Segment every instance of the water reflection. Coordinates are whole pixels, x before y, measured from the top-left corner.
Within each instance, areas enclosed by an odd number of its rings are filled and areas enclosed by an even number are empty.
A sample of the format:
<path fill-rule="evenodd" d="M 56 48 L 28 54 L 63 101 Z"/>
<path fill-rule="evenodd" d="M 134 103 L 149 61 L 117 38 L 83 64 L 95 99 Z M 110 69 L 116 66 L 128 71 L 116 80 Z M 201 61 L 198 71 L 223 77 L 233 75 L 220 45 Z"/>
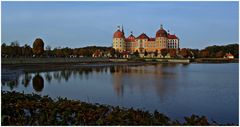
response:
<path fill-rule="evenodd" d="M 29 73 L 25 73 L 24 76 L 23 80 L 22 81 L 22 85 L 23 83 L 24 87 L 28 87 L 29 84 L 32 78 L 32 77 Z"/>
<path fill-rule="evenodd" d="M 32 83 L 35 92 L 41 92 L 44 88 L 44 80 L 46 80 L 50 85 L 53 80 L 56 80 L 59 84 L 63 81 L 68 82 L 70 78 L 78 79 L 83 80 L 88 80 L 92 78 L 92 75 L 105 75 L 110 74 L 111 80 L 112 78 L 112 83 L 113 89 L 118 97 L 123 97 L 125 88 L 129 89 L 132 91 L 136 90 L 140 90 L 144 94 L 150 88 L 155 90 L 159 96 L 163 97 L 166 92 L 171 91 L 174 86 L 173 80 L 168 82 L 167 80 L 176 79 L 177 75 L 170 70 L 180 65 L 174 64 L 155 64 L 157 65 L 141 66 L 119 66 L 97 67 L 87 67 L 75 69 L 63 70 L 58 71 L 46 72 L 28 73 L 26 72 L 13 81 L 9 81 L 4 83 L 12 89 L 18 87 L 18 80 L 21 80 L 22 84 L 25 88 L 29 86 L 31 79 Z"/>
<path fill-rule="evenodd" d="M 72 99 L 86 100 L 89 97 L 90 102 L 97 103 L 107 104 L 116 106 L 117 105 L 126 107 L 145 108 L 152 111 L 156 109 L 174 118 L 183 118 L 183 116 L 188 116 L 193 113 L 196 114 L 208 116 L 213 119 L 225 122 L 238 122 L 238 95 L 238 64 L 173 64 L 155 64 L 157 65 L 133 66 L 123 65 L 125 66 L 89 67 L 83 67 L 64 69 L 66 70 L 49 71 L 25 73 L 16 78 L 6 78 L 9 74 L 2 76 L 2 90 L 6 90 L 10 91 L 15 90 L 22 92 L 30 93 L 34 91 L 40 94 L 47 95 L 54 97 L 60 96 Z M 15 79 L 10 81 L 5 79 Z"/>
<path fill-rule="evenodd" d="M 3 87 L 4 86 L 6 86 L 10 88 L 10 90 L 12 90 L 18 86 L 18 80 L 10 80 L 12 81 L 8 81 L 2 82 Z"/>
<path fill-rule="evenodd" d="M 42 76 L 38 74 L 36 75 L 35 75 L 32 81 L 33 87 L 36 92 L 41 92 L 43 90 L 44 86 L 44 80 Z"/>
<path fill-rule="evenodd" d="M 159 65 L 143 66 L 137 66 L 133 67 L 125 66 L 117 66 L 110 68 L 110 72 L 112 73 L 112 77 L 114 89 L 117 96 L 123 97 L 124 95 L 124 89 L 129 89 L 133 91 L 139 90 L 141 94 L 146 94 L 151 91 L 155 91 L 162 101 L 164 101 L 164 95 L 168 93 L 169 92 L 174 92 L 176 88 L 176 86 L 173 79 L 177 79 L 178 77 L 177 73 L 172 72 L 172 68 L 174 71 L 175 69 L 178 65 L 174 64 L 157 64 Z"/>
<path fill-rule="evenodd" d="M 51 76 L 50 72 L 46 72 L 45 75 L 45 79 L 49 82 L 47 83 L 51 83 L 52 78 L 52 74 Z"/>

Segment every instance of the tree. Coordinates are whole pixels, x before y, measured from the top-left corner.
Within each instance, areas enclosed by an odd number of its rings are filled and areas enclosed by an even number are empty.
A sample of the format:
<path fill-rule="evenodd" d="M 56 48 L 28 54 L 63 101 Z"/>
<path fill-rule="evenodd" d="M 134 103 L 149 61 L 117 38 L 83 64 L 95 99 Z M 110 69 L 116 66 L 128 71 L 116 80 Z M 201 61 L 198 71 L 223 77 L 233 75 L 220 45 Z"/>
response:
<path fill-rule="evenodd" d="M 15 46 L 19 47 L 19 42 L 18 41 L 15 41 L 11 42 L 10 46 L 14 47 Z"/>
<path fill-rule="evenodd" d="M 111 48 L 110 51 L 111 56 L 114 57 L 115 53 L 115 49 L 113 48 Z"/>
<path fill-rule="evenodd" d="M 189 49 L 191 53 L 194 53 L 192 54 L 193 56 L 191 57 L 198 58 L 200 57 L 199 49 Z"/>
<path fill-rule="evenodd" d="M 176 51 L 176 49 L 169 49 L 169 51 L 170 57 L 175 58 L 177 56 Z"/>
<path fill-rule="evenodd" d="M 47 45 L 46 48 L 47 51 L 50 51 L 51 50 L 51 46 L 49 45 Z"/>
<path fill-rule="evenodd" d="M 49 45 L 47 45 L 45 49 L 46 49 L 45 52 L 46 50 L 46 55 L 49 56 L 51 55 L 51 46 Z"/>
<path fill-rule="evenodd" d="M 182 50 L 181 48 L 180 55 L 181 55 L 185 58 L 187 58 L 189 56 L 189 52 L 188 49 L 184 48 Z"/>
<path fill-rule="evenodd" d="M 165 59 L 165 55 L 166 56 L 168 52 L 166 48 L 162 48 L 164 49 L 161 49 L 161 54 Z"/>
<path fill-rule="evenodd" d="M 206 58 L 207 58 L 211 55 L 210 54 L 208 50 L 202 50 L 200 53 L 201 57 Z"/>
<path fill-rule="evenodd" d="M 12 43 L 11 41 L 10 48 L 10 54 L 8 54 L 14 57 L 19 56 L 22 54 L 21 49 L 19 46 L 19 42 L 17 41 L 13 41 Z"/>
<path fill-rule="evenodd" d="M 67 57 L 68 57 L 73 54 L 72 50 L 69 48 L 68 47 L 60 49 L 62 53 L 62 56 Z"/>
<path fill-rule="evenodd" d="M 7 45 L 4 43 L 2 43 L 1 48 L 2 56 L 3 54 L 6 55 L 7 53 L 7 47 L 6 49 Z"/>
<path fill-rule="evenodd" d="M 22 47 L 21 46 L 22 56 L 23 56 L 27 57 L 32 56 L 32 50 L 30 46 L 26 44 Z"/>
<path fill-rule="evenodd" d="M 63 57 L 63 53 L 61 48 L 57 48 L 59 49 L 55 49 L 55 53 L 57 57 Z"/>
<path fill-rule="evenodd" d="M 137 49 L 133 54 L 135 57 L 139 57 L 139 53 Z"/>
<path fill-rule="evenodd" d="M 148 53 L 145 49 L 144 56 L 147 56 L 148 54 Z"/>
<path fill-rule="evenodd" d="M 224 58 L 222 57 L 226 54 L 222 51 L 220 51 L 216 53 L 216 57 L 219 58 Z"/>
<path fill-rule="evenodd" d="M 43 54 L 44 50 L 44 43 L 42 39 L 38 38 L 34 41 L 33 46 L 33 53 L 37 56 L 39 56 Z"/>
<path fill-rule="evenodd" d="M 117 50 L 116 49 L 115 53 L 117 57 L 118 58 L 122 57 L 121 53 Z"/>
<path fill-rule="evenodd" d="M 156 58 L 158 55 L 158 50 L 155 50 L 154 55 Z"/>
<path fill-rule="evenodd" d="M 2 43 L 1 47 L 4 48 L 7 46 L 6 43 Z"/>
<path fill-rule="evenodd" d="M 208 51 L 210 55 L 210 57 L 218 57 L 216 56 L 218 52 L 223 51 L 224 53 L 228 53 L 229 52 L 234 55 L 235 58 L 238 58 L 239 50 L 239 44 L 228 44 L 230 45 L 225 45 L 219 46 L 215 45 L 206 47 L 204 50 Z"/>

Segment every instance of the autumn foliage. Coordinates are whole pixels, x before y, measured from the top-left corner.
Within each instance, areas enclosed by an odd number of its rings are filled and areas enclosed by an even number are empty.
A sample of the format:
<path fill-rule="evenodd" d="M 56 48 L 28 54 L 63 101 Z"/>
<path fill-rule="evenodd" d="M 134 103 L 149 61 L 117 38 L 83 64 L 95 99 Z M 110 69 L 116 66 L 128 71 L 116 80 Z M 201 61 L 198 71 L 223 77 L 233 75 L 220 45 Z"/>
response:
<path fill-rule="evenodd" d="M 161 49 L 161 55 L 164 57 L 167 55 L 168 51 L 165 47 L 164 49 Z"/>
<path fill-rule="evenodd" d="M 44 52 L 44 43 L 42 39 L 38 38 L 34 41 L 33 46 L 33 53 L 38 56 L 42 55 Z"/>

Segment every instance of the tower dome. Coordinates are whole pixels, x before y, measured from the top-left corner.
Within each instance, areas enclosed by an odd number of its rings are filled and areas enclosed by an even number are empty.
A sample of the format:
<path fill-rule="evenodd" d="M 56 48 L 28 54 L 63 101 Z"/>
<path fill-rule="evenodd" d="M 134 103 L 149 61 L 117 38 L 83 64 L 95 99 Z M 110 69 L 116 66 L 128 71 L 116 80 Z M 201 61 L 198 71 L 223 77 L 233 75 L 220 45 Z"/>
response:
<path fill-rule="evenodd" d="M 132 32 L 131 30 L 131 35 L 127 38 L 126 39 L 127 42 L 131 42 L 135 41 L 135 37 Z"/>
<path fill-rule="evenodd" d="M 120 32 L 120 27 L 118 25 L 118 28 L 116 32 L 114 33 L 113 38 L 124 38 L 124 34 L 121 30 Z"/>
<path fill-rule="evenodd" d="M 156 37 L 167 37 L 168 34 L 167 33 L 163 28 L 162 24 L 161 27 L 156 33 Z"/>

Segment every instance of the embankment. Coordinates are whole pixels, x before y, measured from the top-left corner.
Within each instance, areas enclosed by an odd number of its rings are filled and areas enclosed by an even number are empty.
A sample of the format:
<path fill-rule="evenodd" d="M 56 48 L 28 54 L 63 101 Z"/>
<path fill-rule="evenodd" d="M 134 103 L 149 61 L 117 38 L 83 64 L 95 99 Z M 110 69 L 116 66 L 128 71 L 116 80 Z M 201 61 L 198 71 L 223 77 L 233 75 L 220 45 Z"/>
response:
<path fill-rule="evenodd" d="M 20 64 L 18 65 L 35 64 L 62 64 L 79 63 L 105 63 L 112 62 L 116 63 L 120 62 L 122 63 L 127 62 L 125 63 L 140 62 L 153 62 L 153 61 L 161 63 L 188 63 L 191 61 L 188 59 L 162 59 L 158 58 L 148 59 L 141 58 L 134 60 L 136 59 L 117 59 L 101 58 L 83 57 L 81 58 L 2 58 L 2 65 L 13 65 Z"/>
<path fill-rule="evenodd" d="M 194 59 L 193 62 L 202 63 L 238 63 L 239 61 L 239 59 L 235 59 L 221 58 L 196 58 L 198 59 Z"/>
<path fill-rule="evenodd" d="M 90 63 L 99 62 L 109 62 L 109 59 L 107 58 L 97 58 L 87 57 L 83 57 L 81 58 L 2 58 L 2 64 L 5 64 L 9 65 L 14 64 L 46 64 L 50 63 L 48 64 L 61 63 L 87 63 L 92 62 Z"/>

